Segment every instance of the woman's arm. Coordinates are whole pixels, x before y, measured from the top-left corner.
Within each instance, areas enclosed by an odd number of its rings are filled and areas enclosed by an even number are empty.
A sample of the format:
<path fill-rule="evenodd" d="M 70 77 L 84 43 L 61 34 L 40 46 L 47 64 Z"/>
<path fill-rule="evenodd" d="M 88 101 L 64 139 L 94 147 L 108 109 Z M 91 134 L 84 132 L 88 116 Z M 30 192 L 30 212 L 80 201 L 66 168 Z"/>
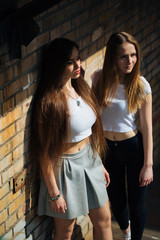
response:
<path fill-rule="evenodd" d="M 60 190 L 58 188 L 55 177 L 52 164 L 50 162 L 46 164 L 41 164 L 41 168 L 44 179 L 47 186 L 48 192 L 49 192 L 49 196 L 54 198 L 60 194 Z M 57 199 L 59 200 L 52 201 L 50 202 L 53 211 L 58 212 L 65 213 L 66 208 L 66 204 L 64 199 L 62 195 Z"/>
<path fill-rule="evenodd" d="M 153 180 L 153 171 L 152 167 L 153 163 L 153 145 L 152 126 L 152 95 L 150 94 L 148 94 L 140 110 L 140 126 L 143 140 L 144 154 L 144 164 L 142 169 L 141 170 L 139 178 L 140 186 L 144 186 L 150 184 Z"/>

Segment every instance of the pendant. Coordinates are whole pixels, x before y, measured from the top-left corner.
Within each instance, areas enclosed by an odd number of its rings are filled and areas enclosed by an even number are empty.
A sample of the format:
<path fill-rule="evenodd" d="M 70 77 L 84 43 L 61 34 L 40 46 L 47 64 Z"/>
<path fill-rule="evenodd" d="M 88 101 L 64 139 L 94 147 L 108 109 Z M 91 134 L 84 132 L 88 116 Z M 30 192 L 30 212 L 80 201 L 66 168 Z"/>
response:
<path fill-rule="evenodd" d="M 81 101 L 77 100 L 77 106 L 80 106 L 80 102 Z"/>

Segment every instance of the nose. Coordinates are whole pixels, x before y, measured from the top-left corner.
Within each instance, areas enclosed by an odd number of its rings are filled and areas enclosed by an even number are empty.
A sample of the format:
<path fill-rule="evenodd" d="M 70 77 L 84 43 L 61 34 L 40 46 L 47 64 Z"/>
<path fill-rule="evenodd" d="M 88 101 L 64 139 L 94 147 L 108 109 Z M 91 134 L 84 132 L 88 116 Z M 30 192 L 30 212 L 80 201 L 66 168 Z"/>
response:
<path fill-rule="evenodd" d="M 80 60 L 75 60 L 74 62 L 74 66 L 76 69 L 80 67 Z"/>
<path fill-rule="evenodd" d="M 130 56 L 128 56 L 128 60 L 127 58 L 129 64 L 133 63 L 132 62 L 132 57 Z"/>

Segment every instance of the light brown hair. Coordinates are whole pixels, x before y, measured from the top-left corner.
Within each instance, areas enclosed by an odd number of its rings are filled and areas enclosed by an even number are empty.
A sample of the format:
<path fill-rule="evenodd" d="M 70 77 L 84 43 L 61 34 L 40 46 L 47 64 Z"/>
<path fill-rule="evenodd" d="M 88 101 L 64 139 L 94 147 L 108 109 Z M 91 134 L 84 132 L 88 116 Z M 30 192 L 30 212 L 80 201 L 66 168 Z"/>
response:
<path fill-rule="evenodd" d="M 107 106 L 112 102 L 110 101 L 114 96 L 118 86 L 119 78 L 118 80 L 117 62 L 117 58 L 119 46 L 127 42 L 132 44 L 135 46 L 137 58 L 137 61 L 131 73 L 125 75 L 124 84 L 124 86 L 127 98 L 128 104 L 128 108 L 129 112 L 136 112 L 137 109 L 140 108 L 145 97 L 144 88 L 143 82 L 141 81 L 140 76 L 140 50 L 139 45 L 135 38 L 131 35 L 125 32 L 119 32 L 112 34 L 106 46 L 106 50 L 104 62 L 102 72 L 100 73 L 94 89 L 96 97 L 97 97 L 99 105 L 102 108 Z"/>

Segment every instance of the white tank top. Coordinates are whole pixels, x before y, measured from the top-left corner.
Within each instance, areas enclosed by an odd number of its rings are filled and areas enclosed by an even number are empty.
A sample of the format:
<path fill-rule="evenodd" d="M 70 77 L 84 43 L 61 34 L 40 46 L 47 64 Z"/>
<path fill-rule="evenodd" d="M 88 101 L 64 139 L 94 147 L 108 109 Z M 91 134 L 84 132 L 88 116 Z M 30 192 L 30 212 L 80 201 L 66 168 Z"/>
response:
<path fill-rule="evenodd" d="M 116 92 L 111 104 L 106 108 L 102 111 L 101 115 L 101 119 L 104 131 L 123 132 L 127 132 L 135 130 L 137 128 L 134 122 L 135 122 L 135 114 L 131 113 L 128 112 L 128 104 L 123 84 L 119 84 Z M 143 77 L 141 77 L 142 82 L 143 81 L 146 95 L 150 93 L 151 93 L 151 88 L 149 84 L 145 78 Z"/>
<path fill-rule="evenodd" d="M 70 138 L 68 142 L 78 142 L 84 139 L 92 134 L 92 127 L 96 120 L 96 117 L 94 112 L 91 107 L 87 104 L 86 105 L 85 101 L 80 97 L 77 99 L 80 103 L 79 107 L 76 100 L 70 98 L 68 99 L 68 103 L 70 114 L 70 130 L 71 128 Z"/>

